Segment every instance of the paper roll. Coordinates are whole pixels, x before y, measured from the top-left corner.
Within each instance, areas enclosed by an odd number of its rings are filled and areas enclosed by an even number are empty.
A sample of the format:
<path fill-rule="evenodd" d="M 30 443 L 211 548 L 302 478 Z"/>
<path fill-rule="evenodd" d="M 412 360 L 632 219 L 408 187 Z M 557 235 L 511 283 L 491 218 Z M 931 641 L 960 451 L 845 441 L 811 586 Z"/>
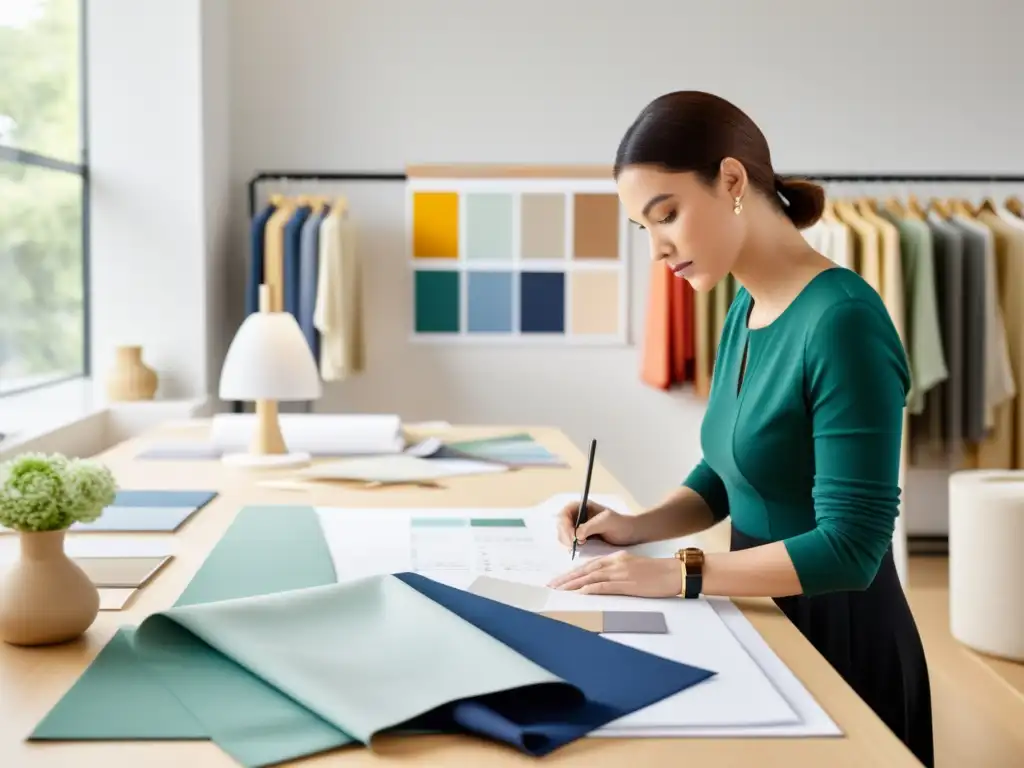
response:
<path fill-rule="evenodd" d="M 949 482 L 949 574 L 951 634 L 960 642 L 980 652 L 1017 661 L 1024 661 L 1024 471 L 972 470 L 952 473 Z"/>

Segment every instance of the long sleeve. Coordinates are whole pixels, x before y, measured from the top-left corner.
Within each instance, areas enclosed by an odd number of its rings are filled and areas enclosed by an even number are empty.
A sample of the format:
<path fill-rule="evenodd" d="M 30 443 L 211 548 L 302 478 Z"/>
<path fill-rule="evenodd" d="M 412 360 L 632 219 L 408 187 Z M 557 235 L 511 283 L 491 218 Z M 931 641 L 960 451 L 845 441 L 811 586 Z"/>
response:
<path fill-rule="evenodd" d="M 689 474 L 682 484 L 695 492 L 702 497 L 711 510 L 715 523 L 725 519 L 729 516 L 729 501 L 726 486 L 718 475 L 703 459 Z"/>
<path fill-rule="evenodd" d="M 847 299 L 829 308 L 811 333 L 805 351 L 805 393 L 812 420 L 815 475 L 812 492 L 816 525 L 812 530 L 783 540 L 806 595 L 866 588 L 871 583 L 892 540 L 900 497 L 899 476 L 904 407 L 910 383 L 906 355 L 889 318 L 885 317 L 878 307 L 860 299 Z"/>

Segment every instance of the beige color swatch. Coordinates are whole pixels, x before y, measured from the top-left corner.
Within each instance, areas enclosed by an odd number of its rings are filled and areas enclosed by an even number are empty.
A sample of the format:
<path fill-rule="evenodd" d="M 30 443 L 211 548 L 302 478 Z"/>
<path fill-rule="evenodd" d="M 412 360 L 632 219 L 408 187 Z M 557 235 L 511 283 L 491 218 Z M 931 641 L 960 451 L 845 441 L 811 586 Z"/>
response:
<path fill-rule="evenodd" d="M 170 560 L 170 556 L 162 557 L 89 557 L 75 558 L 75 562 L 86 574 L 94 585 L 100 588 L 125 588 L 134 589 L 147 583 L 164 564 Z"/>
<path fill-rule="evenodd" d="M 525 193 L 521 199 L 521 258 L 526 259 L 565 259 L 566 195 L 557 193 Z"/>
<path fill-rule="evenodd" d="M 559 611 L 544 611 L 540 614 L 549 618 L 573 625 L 585 630 L 597 633 L 603 632 L 603 613 L 600 611 Z"/>
<path fill-rule="evenodd" d="M 576 193 L 574 197 L 574 258 L 581 259 L 591 258 L 612 259 L 619 259 L 619 203 L 616 195 L 608 193 Z"/>
<path fill-rule="evenodd" d="M 101 611 L 119 611 L 126 607 L 138 590 L 131 588 L 101 588 L 99 590 Z"/>
<path fill-rule="evenodd" d="M 620 276 L 616 270 L 575 271 L 570 275 L 571 287 L 570 330 L 573 335 L 613 335 L 618 333 L 620 320 L 619 291 Z"/>

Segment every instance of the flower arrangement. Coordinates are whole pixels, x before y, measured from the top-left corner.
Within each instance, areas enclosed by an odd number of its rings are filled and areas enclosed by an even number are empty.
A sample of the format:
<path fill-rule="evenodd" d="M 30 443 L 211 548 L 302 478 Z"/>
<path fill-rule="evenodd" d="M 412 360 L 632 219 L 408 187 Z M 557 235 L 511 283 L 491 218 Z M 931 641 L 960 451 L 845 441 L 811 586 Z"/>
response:
<path fill-rule="evenodd" d="M 107 467 L 94 461 L 79 459 L 69 459 L 59 454 L 27 453 L 0 463 L 0 525 L 23 532 L 39 532 L 63 530 L 78 522 L 92 522 L 100 516 L 105 507 L 113 503 L 117 489 L 116 481 Z"/>

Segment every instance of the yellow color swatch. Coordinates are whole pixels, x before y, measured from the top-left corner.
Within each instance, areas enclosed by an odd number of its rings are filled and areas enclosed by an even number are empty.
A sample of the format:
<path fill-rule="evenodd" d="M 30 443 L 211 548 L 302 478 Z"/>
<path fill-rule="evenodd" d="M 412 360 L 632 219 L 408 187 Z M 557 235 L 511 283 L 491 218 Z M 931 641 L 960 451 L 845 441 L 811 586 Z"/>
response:
<path fill-rule="evenodd" d="M 458 220 L 458 194 L 453 192 L 416 192 L 413 196 L 413 258 L 458 258 L 459 225 Z"/>

